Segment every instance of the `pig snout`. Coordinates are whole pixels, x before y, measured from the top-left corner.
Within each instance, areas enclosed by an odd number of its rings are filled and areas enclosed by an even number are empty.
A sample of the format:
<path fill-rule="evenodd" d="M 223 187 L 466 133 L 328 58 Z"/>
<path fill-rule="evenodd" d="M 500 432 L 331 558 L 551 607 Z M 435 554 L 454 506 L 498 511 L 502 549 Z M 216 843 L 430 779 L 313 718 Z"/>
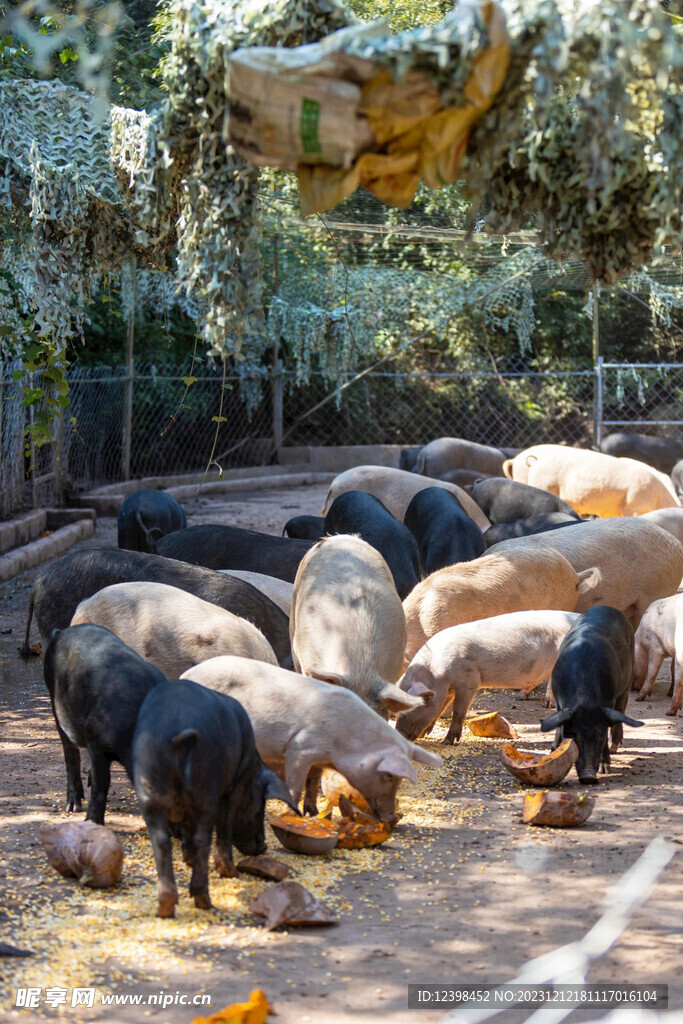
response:
<path fill-rule="evenodd" d="M 583 774 L 579 774 L 579 780 L 582 785 L 595 785 L 599 784 L 599 780 L 597 776 L 589 773 L 585 773 Z"/>
<path fill-rule="evenodd" d="M 368 800 L 372 812 L 380 821 L 387 822 L 393 825 L 397 824 L 401 817 L 396 810 L 396 794 L 389 795 L 384 794 Z"/>

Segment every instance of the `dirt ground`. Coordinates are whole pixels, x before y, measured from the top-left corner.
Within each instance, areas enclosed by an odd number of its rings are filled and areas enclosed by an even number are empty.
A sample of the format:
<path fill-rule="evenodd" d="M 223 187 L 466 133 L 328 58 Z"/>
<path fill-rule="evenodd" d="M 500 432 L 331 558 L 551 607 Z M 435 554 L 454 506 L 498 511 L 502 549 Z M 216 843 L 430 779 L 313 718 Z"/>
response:
<path fill-rule="evenodd" d="M 155 919 L 155 873 L 148 842 L 131 787 L 121 769 L 114 765 L 106 822 L 125 841 L 124 877 L 114 891 L 85 890 L 49 869 L 38 840 L 39 823 L 77 817 L 64 814 L 65 772 L 38 659 L 25 664 L 17 656 L 34 570 L 0 588 L 0 700 L 2 708 L 0 799 L 0 940 L 35 951 L 26 960 L 0 958 L 0 1018 L 26 1021 L 66 1014 L 75 1020 L 187 1022 L 247 997 L 253 988 L 262 988 L 276 1011 L 278 1024 L 350 1021 L 435 1021 L 445 1019 L 444 1009 L 407 1010 L 408 983 L 499 983 L 512 979 L 525 961 L 580 938 L 598 919 L 611 886 L 658 835 L 683 844 L 683 718 L 666 718 L 668 680 L 662 675 L 649 702 L 629 705 L 629 713 L 646 721 L 644 729 L 626 729 L 626 743 L 598 787 L 595 813 L 583 828 L 570 830 L 535 829 L 521 824 L 522 787 L 502 768 L 497 741 L 465 738 L 455 749 L 427 742 L 426 746 L 445 755 L 442 769 L 420 768 L 418 786 L 405 785 L 399 801 L 405 816 L 388 843 L 370 850 L 337 852 L 316 858 L 286 854 L 268 829 L 269 852 L 291 865 L 292 875 L 337 910 L 338 926 L 267 933 L 247 906 L 267 884 L 256 880 L 221 880 L 211 872 L 212 911 L 197 911 L 187 894 L 187 874 L 175 853 L 181 899 L 175 921 Z M 592 969 L 588 980 L 601 983 L 669 983 L 670 1008 L 683 1009 L 681 851 L 617 944 Z M 224 522 L 279 534 L 286 518 L 299 513 L 320 513 L 325 487 L 310 487 L 193 500 L 186 505 L 191 523 Z M 526 747 L 549 748 L 537 725 L 544 713 L 540 689 L 527 702 L 512 691 L 480 692 L 475 709 L 500 710 L 516 725 Z M 95 1007 L 15 1009 L 16 987 L 97 987 Z M 103 1006 L 102 993 L 152 995 L 161 992 L 174 996 L 178 1005 Z M 115 544 L 114 519 L 100 519 L 92 545 Z M 211 1006 L 179 1005 L 197 992 L 211 994 Z M 603 1013 L 576 1013 L 571 1020 L 594 1019 Z M 573 772 L 564 785 L 579 785 Z M 521 1020 L 519 1012 L 498 1019 Z"/>

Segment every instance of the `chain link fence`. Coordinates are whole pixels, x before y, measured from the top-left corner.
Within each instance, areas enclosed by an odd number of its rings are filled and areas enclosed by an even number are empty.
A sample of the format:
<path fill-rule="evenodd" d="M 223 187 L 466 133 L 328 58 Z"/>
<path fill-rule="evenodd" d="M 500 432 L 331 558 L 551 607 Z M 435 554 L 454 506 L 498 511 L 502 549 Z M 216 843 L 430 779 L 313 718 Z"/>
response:
<path fill-rule="evenodd" d="M 683 364 L 607 364 L 599 361 L 597 371 L 601 409 L 600 424 L 602 436 L 617 430 L 632 430 L 642 433 L 656 433 L 683 439 Z"/>
<path fill-rule="evenodd" d="M 301 416 L 304 409 L 313 407 L 332 392 L 321 375 L 312 375 L 310 386 L 298 389 L 285 385 L 284 408 L 284 440 L 287 445 L 423 444 L 439 436 L 457 436 L 496 446 L 525 447 L 532 443 L 559 442 L 588 447 L 592 443 L 594 375 L 592 371 L 505 374 L 457 373 L 393 373 L 376 371 L 360 379 L 330 399 L 314 413 Z"/>
<path fill-rule="evenodd" d="M 69 422 L 64 426 L 63 459 L 65 485 L 78 491 L 126 479 L 204 469 L 212 456 L 223 468 L 264 463 L 271 452 L 272 404 L 268 380 L 241 380 L 235 376 L 223 377 L 222 370 L 209 367 L 193 368 L 189 366 L 138 365 L 131 376 L 124 367 L 75 367 L 69 375 L 71 402 L 68 410 Z"/>
<path fill-rule="evenodd" d="M 74 367 L 70 373 L 71 402 L 53 444 L 26 450 L 24 432 L 34 414 L 22 405 L 21 385 L 13 381 L 10 366 L 3 369 L 0 409 L 2 448 L 0 500 L 3 518 L 23 508 L 55 501 L 54 455 L 61 450 L 61 486 L 66 495 L 127 479 L 204 470 L 212 460 L 224 469 L 276 462 L 278 447 L 382 444 L 419 445 L 440 436 L 458 436 L 497 446 L 519 448 L 546 442 L 588 447 L 613 430 L 626 429 L 683 437 L 683 364 L 604 364 L 601 360 L 595 370 L 505 374 L 493 373 L 398 373 L 378 370 L 348 377 L 337 389 L 321 373 L 311 373 L 307 384 L 297 386 L 294 374 L 286 371 L 243 380 L 210 367 L 139 365 L 131 376 L 123 367 Z"/>

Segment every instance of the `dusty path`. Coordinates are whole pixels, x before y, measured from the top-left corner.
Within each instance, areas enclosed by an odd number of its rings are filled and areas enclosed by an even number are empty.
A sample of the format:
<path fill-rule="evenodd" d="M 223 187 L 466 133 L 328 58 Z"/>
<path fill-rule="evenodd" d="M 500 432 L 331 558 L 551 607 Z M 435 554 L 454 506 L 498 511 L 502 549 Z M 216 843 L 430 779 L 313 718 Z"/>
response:
<path fill-rule="evenodd" d="M 246 908 L 265 883 L 210 879 L 215 911 L 197 912 L 186 894 L 186 871 L 178 871 L 181 901 L 175 922 L 154 919 L 154 867 L 132 790 L 121 769 L 114 768 L 107 823 L 126 841 L 126 870 L 119 888 L 108 892 L 83 891 L 48 868 L 37 840 L 38 823 L 46 818 L 63 821 L 64 768 L 38 661 L 22 664 L 17 654 L 33 572 L 0 588 L 0 679 L 2 774 L 0 781 L 0 939 L 36 950 L 30 960 L 0 960 L 0 1017 L 27 1020 L 67 1014 L 74 1020 L 189 1022 L 263 988 L 277 1011 L 277 1024 L 349 1021 L 436 1021 L 444 1011 L 407 1011 L 408 982 L 500 982 L 511 979 L 524 961 L 580 937 L 598 919 L 607 889 L 657 835 L 683 842 L 683 718 L 667 719 L 666 679 L 660 680 L 649 703 L 629 705 L 629 712 L 648 721 L 642 730 L 627 730 L 624 751 L 613 758 L 613 773 L 600 784 L 594 817 L 580 830 L 534 830 L 521 824 L 522 790 L 500 765 L 497 742 L 467 740 L 452 750 L 429 744 L 446 755 L 441 770 L 421 769 L 418 787 L 406 787 L 400 802 L 405 816 L 389 843 L 373 850 L 336 852 L 324 858 L 298 858 L 284 853 L 269 833 L 269 852 L 292 864 L 292 874 L 337 909 L 338 927 L 268 934 Z M 683 1008 L 681 975 L 682 851 L 664 874 L 654 894 L 621 941 L 593 971 L 591 980 L 607 983 L 669 983 L 671 1008 Z M 278 533 L 289 515 L 320 512 L 325 487 L 308 487 L 288 491 L 276 490 L 187 503 L 192 522 L 224 522 Z M 544 713 L 540 694 L 525 702 L 513 693 L 490 691 L 477 696 L 477 709 L 500 709 L 516 724 L 527 745 L 549 746 L 536 725 Z M 49 988 L 97 987 L 95 1008 L 14 1010 L 16 985 Z M 101 993 L 148 995 L 161 992 L 180 998 L 209 992 L 212 1006 L 101 1006 Z M 114 520 L 102 519 L 91 544 L 114 544 Z M 601 1016 L 575 1013 L 571 1020 Z"/>

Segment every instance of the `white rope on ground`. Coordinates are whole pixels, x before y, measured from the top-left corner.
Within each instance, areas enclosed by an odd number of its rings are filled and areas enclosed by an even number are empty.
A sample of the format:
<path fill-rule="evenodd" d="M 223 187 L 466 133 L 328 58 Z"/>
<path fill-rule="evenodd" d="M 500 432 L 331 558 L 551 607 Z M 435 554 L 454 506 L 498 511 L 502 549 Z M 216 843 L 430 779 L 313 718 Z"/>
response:
<path fill-rule="evenodd" d="M 658 879 L 677 851 L 672 843 L 660 837 L 652 841 L 635 863 L 609 891 L 606 897 L 604 914 L 580 941 L 569 944 L 528 962 L 507 985 L 582 984 L 593 961 L 603 956 L 623 934 L 635 912 L 647 899 Z M 505 1003 L 497 1008 L 467 1008 L 454 1010 L 444 1018 L 443 1024 L 479 1024 L 511 1008 L 512 1003 Z M 544 1007 L 531 1014 L 526 1024 L 556 1024 L 571 1014 L 574 1008 L 554 1008 Z"/>

